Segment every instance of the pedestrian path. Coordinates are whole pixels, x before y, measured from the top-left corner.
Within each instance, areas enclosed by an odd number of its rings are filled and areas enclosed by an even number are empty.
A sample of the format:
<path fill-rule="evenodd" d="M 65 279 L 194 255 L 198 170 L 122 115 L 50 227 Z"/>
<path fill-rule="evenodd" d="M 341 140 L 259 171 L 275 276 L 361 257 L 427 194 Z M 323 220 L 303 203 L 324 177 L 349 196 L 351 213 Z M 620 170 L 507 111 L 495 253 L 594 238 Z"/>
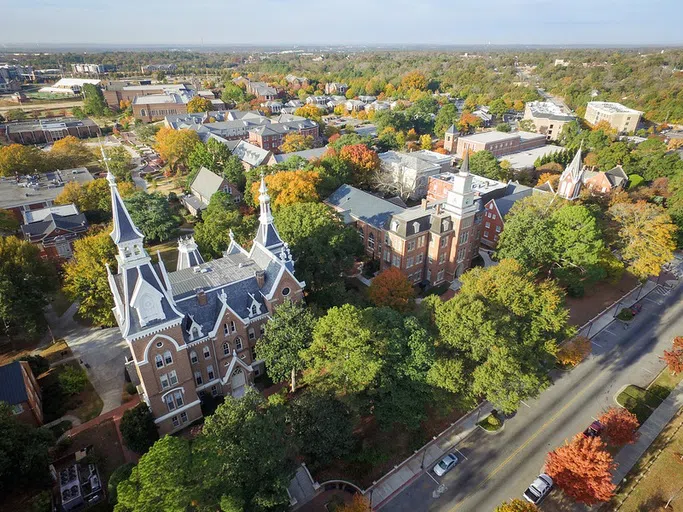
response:
<path fill-rule="evenodd" d="M 614 460 L 618 465 L 613 476 L 613 483 L 619 484 L 640 459 L 653 442 L 675 415 L 683 406 L 683 381 L 676 386 L 670 394 L 652 413 L 639 429 L 640 436 L 637 442 L 631 445 L 628 445 L 621 449 Z"/>

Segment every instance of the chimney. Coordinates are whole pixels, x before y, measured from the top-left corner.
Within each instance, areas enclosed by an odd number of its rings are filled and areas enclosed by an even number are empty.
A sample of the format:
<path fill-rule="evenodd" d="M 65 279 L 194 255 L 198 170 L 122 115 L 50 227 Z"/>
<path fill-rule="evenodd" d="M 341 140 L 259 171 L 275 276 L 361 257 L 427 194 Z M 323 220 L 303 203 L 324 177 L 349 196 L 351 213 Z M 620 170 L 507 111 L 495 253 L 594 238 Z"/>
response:
<path fill-rule="evenodd" d="M 258 270 L 254 272 L 258 287 L 261 288 L 264 286 L 265 282 L 265 271 L 263 270 Z"/>
<path fill-rule="evenodd" d="M 197 301 L 199 306 L 204 306 L 208 303 L 207 297 L 203 289 L 198 289 L 196 292 Z"/>
<path fill-rule="evenodd" d="M 427 210 L 427 208 L 428 202 L 426 198 L 421 200 L 421 206 L 423 210 Z"/>

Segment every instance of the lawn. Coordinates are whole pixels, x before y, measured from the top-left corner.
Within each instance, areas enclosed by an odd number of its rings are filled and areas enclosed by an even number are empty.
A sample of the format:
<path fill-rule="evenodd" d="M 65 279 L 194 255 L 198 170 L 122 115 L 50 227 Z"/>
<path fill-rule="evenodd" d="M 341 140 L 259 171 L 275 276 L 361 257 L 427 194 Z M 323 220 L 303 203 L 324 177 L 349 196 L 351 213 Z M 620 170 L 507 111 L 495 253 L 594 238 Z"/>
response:
<path fill-rule="evenodd" d="M 676 415 L 655 440 L 648 450 L 626 477 L 622 486 L 613 500 L 608 506 L 607 510 L 615 510 L 621 501 L 625 500 L 619 512 L 632 512 L 664 510 L 663 506 L 674 494 L 679 493 L 666 510 L 683 512 L 683 495 L 680 491 L 683 486 L 683 410 Z M 642 480 L 636 483 L 636 477 L 653 463 Z"/>
<path fill-rule="evenodd" d="M 40 355 L 44 357 L 52 364 L 53 364 L 60 360 L 68 358 L 74 356 L 71 350 L 63 339 L 58 339 L 53 343 L 48 346 L 41 351 Z"/>
<path fill-rule="evenodd" d="M 597 286 L 591 287 L 584 296 L 579 298 L 567 297 L 566 302 L 570 312 L 570 317 L 569 322 L 573 325 L 579 326 L 583 325 L 594 317 L 600 312 L 615 302 L 638 285 L 638 279 L 634 276 L 625 272 L 622 278 L 618 283 L 602 282 Z"/>
<path fill-rule="evenodd" d="M 100 414 L 104 403 L 88 380 L 83 390 L 73 395 L 66 395 L 60 383 L 59 375 L 69 367 L 81 369 L 77 360 L 54 366 L 38 380 L 43 396 L 43 407 L 46 424 L 67 414 L 78 417 L 82 422 L 86 422 Z"/>
<path fill-rule="evenodd" d="M 60 289 L 55 295 L 51 303 L 53 311 L 55 312 L 58 317 L 61 317 L 71 305 L 72 301 L 66 297 L 66 296 Z"/>
<path fill-rule="evenodd" d="M 173 240 L 155 245 L 148 248 L 148 253 L 156 260 L 157 251 L 161 252 L 161 257 L 166 267 L 167 271 L 174 271 L 176 270 L 178 255 L 178 245 L 176 240 Z"/>
<path fill-rule="evenodd" d="M 621 392 L 617 397 L 617 402 L 624 407 L 636 415 L 641 425 L 671 392 L 683 378 L 683 374 L 673 375 L 665 368 L 650 384 L 647 389 L 632 385 L 630 385 Z"/>

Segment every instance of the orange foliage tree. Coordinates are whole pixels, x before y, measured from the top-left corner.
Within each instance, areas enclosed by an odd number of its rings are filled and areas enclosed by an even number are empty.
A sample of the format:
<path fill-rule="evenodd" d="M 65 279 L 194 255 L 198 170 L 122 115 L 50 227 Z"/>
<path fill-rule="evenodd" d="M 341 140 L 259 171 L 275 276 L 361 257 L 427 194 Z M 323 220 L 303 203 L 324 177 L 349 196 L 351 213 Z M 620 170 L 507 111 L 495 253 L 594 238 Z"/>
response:
<path fill-rule="evenodd" d="M 465 111 L 457 122 L 457 127 L 459 131 L 464 132 L 469 132 L 475 128 L 479 127 L 482 122 L 481 118 L 469 112 Z"/>
<path fill-rule="evenodd" d="M 297 170 L 295 171 L 282 171 L 266 176 L 265 179 L 273 210 L 277 210 L 282 207 L 297 203 L 308 202 L 315 202 L 319 201 L 319 196 L 316 188 L 320 181 L 320 176 L 318 171 L 311 171 Z M 258 205 L 259 190 L 260 182 L 253 182 L 251 190 L 254 204 Z"/>
<path fill-rule="evenodd" d="M 616 486 L 612 482 L 612 471 L 615 467 L 612 455 L 604 449 L 606 445 L 597 437 L 586 437 L 579 433 L 571 442 L 554 450 L 547 455 L 545 467 L 546 473 L 553 478 L 555 484 L 568 496 L 578 502 L 589 505 L 607 501 L 612 497 Z"/>
<path fill-rule="evenodd" d="M 535 512 L 539 510 L 536 505 L 520 499 L 514 499 L 509 502 L 504 502 L 495 509 L 494 512 Z"/>
<path fill-rule="evenodd" d="M 556 356 L 559 363 L 565 366 L 575 366 L 583 360 L 591 351 L 591 343 L 589 339 L 583 336 L 577 336 L 577 337 L 567 342 L 559 348 Z"/>
<path fill-rule="evenodd" d="M 373 173 L 380 167 L 380 161 L 376 152 L 363 144 L 344 145 L 339 154 L 340 158 L 350 163 L 352 168 L 352 175 L 354 184 L 360 186 L 367 185 L 373 180 Z"/>
<path fill-rule="evenodd" d="M 636 415 L 623 408 L 610 407 L 604 414 L 599 417 L 600 422 L 604 428 L 601 436 L 611 445 L 616 446 L 622 446 L 635 443 L 639 436 L 638 432 L 639 422 Z"/>
<path fill-rule="evenodd" d="M 360 494 L 355 494 L 351 502 L 345 504 L 339 508 L 335 509 L 339 512 L 369 512 L 371 509 L 370 504 L 364 496 Z"/>
<path fill-rule="evenodd" d="M 544 173 L 539 176 L 537 186 L 548 182 L 553 188 L 553 190 L 557 190 L 559 183 L 560 175 L 551 173 Z"/>
<path fill-rule="evenodd" d="M 408 73 L 404 75 L 401 81 L 401 86 L 406 89 L 411 89 L 426 90 L 428 82 L 424 74 L 417 71 L 413 71 Z"/>
<path fill-rule="evenodd" d="M 162 127 L 156 134 L 157 143 L 155 147 L 159 153 L 162 159 L 168 162 L 173 170 L 177 170 L 177 166 L 187 167 L 187 159 L 196 146 L 200 141 L 197 132 L 188 129 L 176 130 L 166 127 Z"/>
<path fill-rule="evenodd" d="M 664 351 L 662 358 L 665 362 L 670 372 L 674 375 L 683 372 L 683 337 L 676 337 L 673 341 L 671 351 Z"/>
<path fill-rule="evenodd" d="M 381 272 L 378 276 L 374 278 L 368 290 L 368 295 L 371 301 L 378 307 L 387 306 L 402 312 L 408 311 L 413 305 L 415 294 L 414 288 L 405 275 L 396 267 L 393 266 Z"/>

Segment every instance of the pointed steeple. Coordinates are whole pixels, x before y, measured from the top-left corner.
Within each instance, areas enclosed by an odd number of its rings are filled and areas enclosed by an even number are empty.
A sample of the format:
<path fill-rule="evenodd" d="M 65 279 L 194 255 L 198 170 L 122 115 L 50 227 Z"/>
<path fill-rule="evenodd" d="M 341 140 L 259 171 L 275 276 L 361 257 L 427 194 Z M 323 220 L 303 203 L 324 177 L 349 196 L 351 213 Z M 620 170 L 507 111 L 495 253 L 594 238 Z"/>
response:
<path fill-rule="evenodd" d="M 571 162 L 567 167 L 565 171 L 569 173 L 574 179 L 578 179 L 580 177 L 582 170 L 582 141 L 580 147 Z"/>
<path fill-rule="evenodd" d="M 197 266 L 204 263 L 203 257 L 201 256 L 194 238 L 190 236 L 186 238 L 181 237 L 178 241 L 178 258 L 176 271 Z"/>
<path fill-rule="evenodd" d="M 282 246 L 283 242 L 278 233 L 274 225 L 270 204 L 270 197 L 268 194 L 264 176 L 262 174 L 259 190 L 260 216 L 259 217 L 259 227 L 254 241 L 259 243 L 265 247 L 272 250 L 278 247 Z"/>
<path fill-rule="evenodd" d="M 272 223 L 273 219 L 270 207 L 270 197 L 268 194 L 264 176 L 262 174 L 261 179 L 259 190 L 260 215 L 259 220 L 261 224 L 266 223 Z"/>
<path fill-rule="evenodd" d="M 459 173 L 463 175 L 465 175 L 469 174 L 469 151 L 466 151 L 463 160 L 463 162 L 460 168 Z"/>

